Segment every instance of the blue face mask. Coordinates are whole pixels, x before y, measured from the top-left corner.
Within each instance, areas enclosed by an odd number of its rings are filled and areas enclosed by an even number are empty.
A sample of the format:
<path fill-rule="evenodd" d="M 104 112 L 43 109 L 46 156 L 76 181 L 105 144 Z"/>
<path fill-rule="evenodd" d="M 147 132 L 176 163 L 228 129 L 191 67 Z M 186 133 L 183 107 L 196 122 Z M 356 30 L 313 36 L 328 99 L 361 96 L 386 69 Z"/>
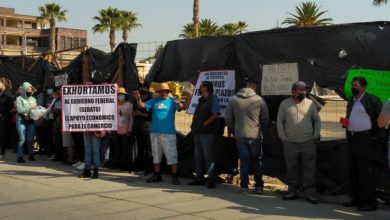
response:
<path fill-rule="evenodd" d="M 119 102 L 120 101 L 124 101 L 126 99 L 126 95 L 123 94 L 119 94 L 118 97 Z"/>

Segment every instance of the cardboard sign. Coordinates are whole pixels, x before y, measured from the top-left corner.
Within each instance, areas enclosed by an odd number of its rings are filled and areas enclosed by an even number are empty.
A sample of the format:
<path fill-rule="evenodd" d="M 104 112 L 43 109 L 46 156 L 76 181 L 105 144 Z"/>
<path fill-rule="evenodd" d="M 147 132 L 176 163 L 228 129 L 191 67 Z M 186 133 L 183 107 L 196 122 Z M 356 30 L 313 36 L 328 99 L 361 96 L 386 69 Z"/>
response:
<path fill-rule="evenodd" d="M 299 79 L 298 70 L 298 63 L 283 63 L 279 64 L 265 65 L 263 67 L 262 76 L 261 91 L 261 95 L 291 95 L 291 88 L 293 84 Z"/>
<path fill-rule="evenodd" d="M 194 113 L 200 97 L 201 96 L 199 90 L 200 86 L 203 81 L 209 81 L 213 83 L 214 90 L 214 94 L 218 97 L 219 101 L 219 105 L 221 113 L 221 117 L 225 117 L 225 112 L 228 104 L 229 98 L 235 94 L 235 70 L 217 70 L 215 71 L 208 71 L 200 72 L 196 85 L 187 113 L 192 114 Z"/>
<path fill-rule="evenodd" d="M 348 71 L 348 75 L 345 84 L 344 89 L 345 95 L 349 100 L 352 96 L 351 88 L 352 80 L 355 77 L 360 76 L 364 77 L 367 81 L 368 84 L 366 90 L 369 93 L 375 95 L 380 99 L 382 103 L 385 103 L 390 97 L 390 71 L 373 70 L 365 69 L 352 69 Z"/>
<path fill-rule="evenodd" d="M 55 85 L 56 87 L 68 84 L 68 74 L 61 74 L 63 75 L 59 75 L 54 77 Z"/>
<path fill-rule="evenodd" d="M 103 84 L 99 85 L 67 85 L 63 86 L 61 91 L 62 93 L 61 102 L 62 108 L 62 131 L 67 132 L 86 132 L 109 131 L 115 131 L 118 129 L 117 100 L 117 88 L 115 84 Z"/>

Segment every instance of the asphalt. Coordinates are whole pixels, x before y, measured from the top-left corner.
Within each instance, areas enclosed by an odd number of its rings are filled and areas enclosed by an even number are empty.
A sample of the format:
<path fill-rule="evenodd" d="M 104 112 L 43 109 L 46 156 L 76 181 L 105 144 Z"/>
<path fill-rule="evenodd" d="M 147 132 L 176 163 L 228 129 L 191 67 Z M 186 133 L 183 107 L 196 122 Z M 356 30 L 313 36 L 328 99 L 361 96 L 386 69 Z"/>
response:
<path fill-rule="evenodd" d="M 11 153 L 7 153 L 5 161 L 0 161 L 0 219 L 32 219 L 36 220 L 69 219 L 116 219 L 246 219 L 362 219 L 366 220 L 375 219 L 390 219 L 390 213 L 388 205 L 381 205 L 380 209 L 374 212 L 360 213 L 351 208 L 345 208 L 340 205 L 321 202 L 318 206 L 310 204 L 304 200 L 282 201 L 279 195 L 273 192 L 266 191 L 264 195 L 241 194 L 238 187 L 224 184 L 218 185 L 216 189 L 207 189 L 203 186 L 190 187 L 186 185 L 189 179 L 182 179 L 182 185 L 178 186 L 170 185 L 170 176 L 164 176 L 164 183 L 149 184 L 144 183 L 146 176 L 106 170 L 102 170 L 100 179 L 85 179 L 77 177 L 79 173 L 69 166 L 56 162 L 52 162 L 38 156 L 36 162 L 29 162 L 20 165 L 15 162 L 16 156 Z"/>

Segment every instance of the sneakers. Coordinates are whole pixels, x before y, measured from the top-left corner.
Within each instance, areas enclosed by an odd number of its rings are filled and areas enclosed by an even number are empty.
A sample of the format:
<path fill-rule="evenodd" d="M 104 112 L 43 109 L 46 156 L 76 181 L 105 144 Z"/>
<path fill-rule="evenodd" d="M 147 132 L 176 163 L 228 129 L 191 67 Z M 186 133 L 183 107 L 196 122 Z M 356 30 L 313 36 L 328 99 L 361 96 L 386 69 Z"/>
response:
<path fill-rule="evenodd" d="M 22 158 L 24 157 L 18 157 L 17 160 L 18 163 L 26 163 L 26 161 Z"/>
<path fill-rule="evenodd" d="M 154 174 L 144 182 L 149 183 L 151 183 L 162 182 L 162 178 L 160 174 L 158 174 L 154 173 Z"/>
<path fill-rule="evenodd" d="M 92 177 L 94 179 L 98 178 L 99 174 L 98 176 L 98 168 L 94 168 L 93 172 L 94 170 Z"/>
<path fill-rule="evenodd" d="M 91 170 L 89 169 L 84 169 L 82 176 L 84 178 L 92 177 L 91 176 Z"/>
<path fill-rule="evenodd" d="M 246 195 L 248 194 L 248 188 L 241 188 L 240 190 L 241 194 Z"/>
<path fill-rule="evenodd" d="M 0 160 L 3 160 L 4 159 L 4 155 L 0 154 Z"/>
<path fill-rule="evenodd" d="M 293 192 L 289 192 L 287 193 L 284 195 L 283 195 L 282 199 L 285 200 L 293 200 L 298 198 L 297 193 Z"/>
<path fill-rule="evenodd" d="M 85 163 L 81 163 L 80 165 L 76 167 L 76 169 L 81 170 L 83 170 L 85 167 Z"/>
<path fill-rule="evenodd" d="M 254 195 L 255 194 L 261 195 L 265 193 L 264 192 L 263 187 L 256 187 L 253 191 Z"/>
<path fill-rule="evenodd" d="M 29 161 L 36 161 L 35 157 L 32 155 L 29 156 Z"/>
<path fill-rule="evenodd" d="M 53 159 L 57 156 L 54 154 L 46 158 L 49 160 L 55 160 Z"/>
<path fill-rule="evenodd" d="M 319 202 L 318 198 L 314 195 L 310 195 L 305 199 L 307 199 L 309 203 L 314 204 L 318 204 Z"/>
<path fill-rule="evenodd" d="M 181 183 L 179 180 L 178 176 L 176 175 L 172 175 L 172 184 L 175 185 L 180 185 Z"/>
<path fill-rule="evenodd" d="M 76 168 L 77 167 L 81 165 L 82 163 L 83 162 L 79 161 L 77 162 L 73 164 L 72 163 L 72 167 Z"/>

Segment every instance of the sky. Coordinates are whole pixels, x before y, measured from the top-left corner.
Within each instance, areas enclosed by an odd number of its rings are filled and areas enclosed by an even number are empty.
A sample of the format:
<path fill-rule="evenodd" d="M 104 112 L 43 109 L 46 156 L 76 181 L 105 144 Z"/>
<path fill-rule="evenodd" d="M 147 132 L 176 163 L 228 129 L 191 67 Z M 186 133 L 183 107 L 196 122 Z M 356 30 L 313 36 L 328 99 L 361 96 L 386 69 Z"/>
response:
<path fill-rule="evenodd" d="M 108 51 L 108 33 L 99 34 L 101 33 L 94 34 L 91 30 L 95 22 L 92 18 L 98 13 L 98 10 L 106 8 L 110 6 L 123 10 L 130 10 L 137 13 L 139 20 L 143 27 L 132 31 L 129 35 L 129 42 L 134 42 L 139 43 L 140 57 L 147 56 L 148 52 L 153 53 L 154 48 L 162 42 L 178 39 L 180 33 L 184 24 L 192 21 L 192 12 L 193 0 L 48 0 L 0 0 L 0 7 L 11 7 L 15 8 L 17 14 L 39 15 L 38 7 L 46 3 L 55 2 L 61 4 L 64 8 L 68 10 L 67 17 L 67 22 L 62 22 L 58 23 L 59 27 L 75 28 L 88 30 L 88 42 L 89 46 Z M 200 19 L 209 18 L 221 25 L 230 22 L 245 21 L 248 25 L 248 31 L 266 30 L 276 27 L 277 23 L 281 23 L 288 16 L 287 12 L 293 12 L 295 5 L 301 4 L 302 0 L 200 0 Z M 325 17 L 333 18 L 335 24 L 374 21 L 390 21 L 390 4 L 379 7 L 374 7 L 371 0 L 312 0 L 320 6 L 322 10 L 327 10 Z M 117 43 L 121 41 L 121 33 L 117 32 Z"/>

